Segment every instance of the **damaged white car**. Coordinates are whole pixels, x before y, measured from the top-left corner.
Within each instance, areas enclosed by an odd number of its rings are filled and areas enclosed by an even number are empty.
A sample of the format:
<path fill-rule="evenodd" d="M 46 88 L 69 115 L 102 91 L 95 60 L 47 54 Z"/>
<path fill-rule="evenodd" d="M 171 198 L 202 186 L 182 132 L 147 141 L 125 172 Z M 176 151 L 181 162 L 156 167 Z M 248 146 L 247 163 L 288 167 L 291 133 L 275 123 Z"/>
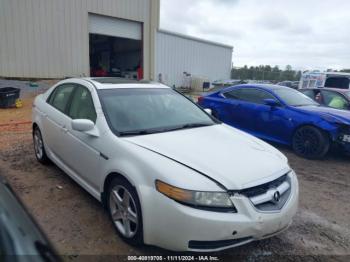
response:
<path fill-rule="evenodd" d="M 218 251 L 275 235 L 288 227 L 297 210 L 299 189 L 296 174 L 289 166 L 286 157 L 273 147 L 258 139 L 221 123 L 188 99 L 170 88 L 157 83 L 144 83 L 110 78 L 100 79 L 85 78 L 64 80 L 36 98 L 33 107 L 33 134 L 35 154 L 39 162 L 46 163 L 50 160 L 107 207 L 112 221 L 120 237 L 131 244 L 149 244 L 176 251 Z"/>

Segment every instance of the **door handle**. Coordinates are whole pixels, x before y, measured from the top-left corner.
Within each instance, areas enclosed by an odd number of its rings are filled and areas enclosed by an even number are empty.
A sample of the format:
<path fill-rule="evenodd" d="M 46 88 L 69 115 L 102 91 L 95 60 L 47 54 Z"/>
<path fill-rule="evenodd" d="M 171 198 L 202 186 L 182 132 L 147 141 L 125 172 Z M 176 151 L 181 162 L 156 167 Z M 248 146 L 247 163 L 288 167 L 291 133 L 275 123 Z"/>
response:
<path fill-rule="evenodd" d="M 67 133 L 68 131 L 69 130 L 65 127 L 67 126 L 62 126 L 61 128 L 64 133 Z"/>

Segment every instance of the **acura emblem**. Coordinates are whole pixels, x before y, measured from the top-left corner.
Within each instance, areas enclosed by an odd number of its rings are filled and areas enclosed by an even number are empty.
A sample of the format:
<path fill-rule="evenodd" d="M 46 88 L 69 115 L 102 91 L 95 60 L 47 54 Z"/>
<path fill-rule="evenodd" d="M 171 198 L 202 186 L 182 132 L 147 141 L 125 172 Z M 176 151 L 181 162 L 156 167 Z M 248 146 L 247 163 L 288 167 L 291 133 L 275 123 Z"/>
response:
<path fill-rule="evenodd" d="M 280 197 L 280 192 L 278 191 L 276 191 L 273 196 L 273 200 L 277 203 L 280 201 L 281 195 Z"/>

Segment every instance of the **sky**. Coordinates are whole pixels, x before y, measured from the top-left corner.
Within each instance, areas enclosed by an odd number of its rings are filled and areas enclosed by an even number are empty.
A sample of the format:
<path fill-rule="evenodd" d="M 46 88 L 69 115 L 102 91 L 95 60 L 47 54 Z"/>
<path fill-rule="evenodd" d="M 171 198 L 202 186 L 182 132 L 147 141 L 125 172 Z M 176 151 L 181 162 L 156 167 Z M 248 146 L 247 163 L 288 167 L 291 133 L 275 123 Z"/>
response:
<path fill-rule="evenodd" d="M 234 46 L 233 59 L 233 66 L 239 66 L 277 65 L 281 68 L 285 68 L 289 63 L 294 69 L 303 70 L 317 70 L 350 68 L 350 0 L 335 0 L 329 1 L 317 0 L 204 0 L 161 0 L 161 10 L 160 25 L 161 29 L 169 30 L 202 38 Z"/>

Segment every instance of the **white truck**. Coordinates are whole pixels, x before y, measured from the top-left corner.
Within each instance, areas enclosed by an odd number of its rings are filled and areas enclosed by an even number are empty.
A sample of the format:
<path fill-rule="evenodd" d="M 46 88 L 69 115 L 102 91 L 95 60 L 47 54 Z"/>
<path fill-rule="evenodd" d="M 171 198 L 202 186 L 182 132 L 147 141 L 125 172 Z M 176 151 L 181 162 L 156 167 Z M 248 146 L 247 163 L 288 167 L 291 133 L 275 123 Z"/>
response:
<path fill-rule="evenodd" d="M 302 74 L 299 85 L 299 89 L 306 88 L 318 88 L 327 87 L 331 88 L 348 89 L 350 88 L 350 73 L 332 72 L 307 71 Z"/>

